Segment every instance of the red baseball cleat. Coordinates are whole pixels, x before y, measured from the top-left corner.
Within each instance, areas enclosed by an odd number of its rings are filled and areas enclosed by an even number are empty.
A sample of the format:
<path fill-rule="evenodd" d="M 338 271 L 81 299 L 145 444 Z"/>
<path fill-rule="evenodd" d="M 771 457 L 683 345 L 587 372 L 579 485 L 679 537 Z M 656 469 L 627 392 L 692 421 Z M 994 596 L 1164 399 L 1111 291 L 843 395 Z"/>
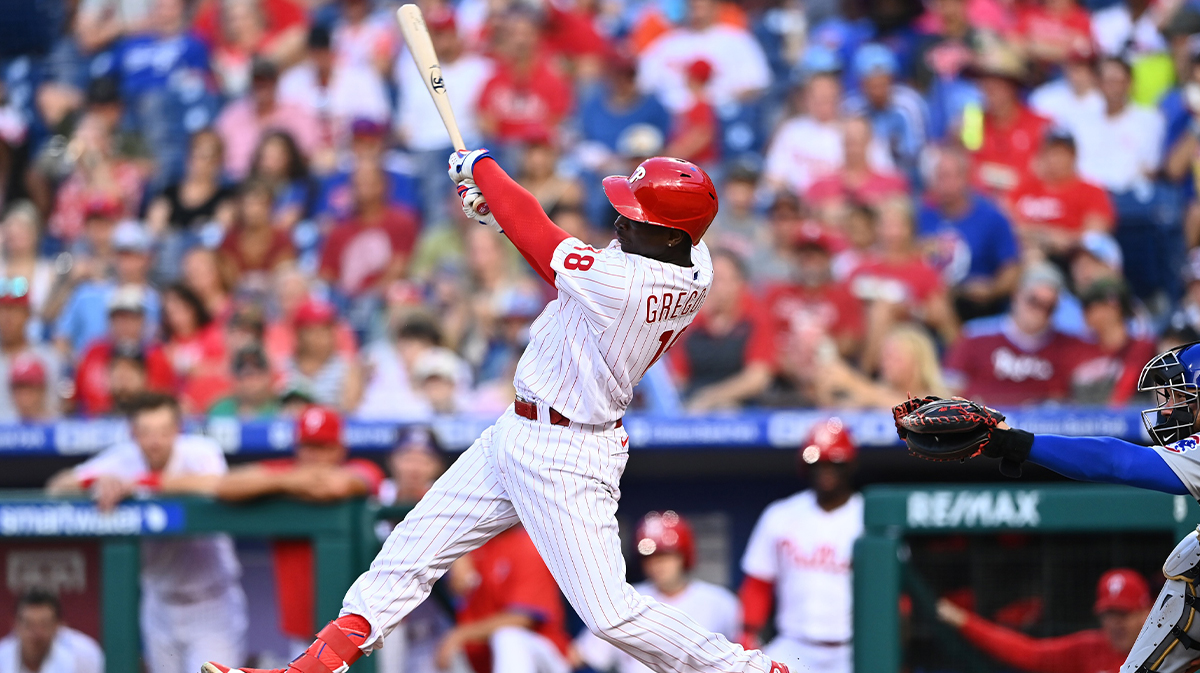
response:
<path fill-rule="evenodd" d="M 788 668 L 784 664 L 776 662 L 772 662 L 772 666 L 769 673 L 790 673 Z M 218 673 L 215 671 L 205 671 L 205 673 Z"/>
<path fill-rule="evenodd" d="M 265 669 L 243 668 L 232 668 L 213 662 L 207 662 L 202 665 L 201 673 L 285 673 L 285 669 Z"/>

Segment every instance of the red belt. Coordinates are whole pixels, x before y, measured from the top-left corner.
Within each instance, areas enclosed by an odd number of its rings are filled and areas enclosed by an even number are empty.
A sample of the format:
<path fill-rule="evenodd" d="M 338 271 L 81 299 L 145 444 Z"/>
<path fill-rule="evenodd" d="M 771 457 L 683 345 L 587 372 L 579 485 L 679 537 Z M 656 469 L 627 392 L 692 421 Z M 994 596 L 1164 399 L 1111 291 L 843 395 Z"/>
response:
<path fill-rule="evenodd" d="M 516 414 L 530 420 L 538 421 L 538 409 L 536 404 L 517 397 L 514 402 L 514 410 Z M 551 407 L 549 410 L 549 421 L 551 425 L 566 427 L 570 425 L 572 421 Z M 622 427 L 622 419 L 618 419 L 613 426 L 617 428 Z"/>

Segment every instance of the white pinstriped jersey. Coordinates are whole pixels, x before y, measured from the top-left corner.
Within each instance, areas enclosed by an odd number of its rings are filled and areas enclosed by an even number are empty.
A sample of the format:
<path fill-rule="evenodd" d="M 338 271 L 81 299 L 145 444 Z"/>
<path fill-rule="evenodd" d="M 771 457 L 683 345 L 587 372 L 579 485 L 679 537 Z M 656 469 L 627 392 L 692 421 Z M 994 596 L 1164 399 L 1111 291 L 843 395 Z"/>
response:
<path fill-rule="evenodd" d="M 576 238 L 567 238 L 556 248 L 552 262 L 558 294 L 531 326 L 531 341 L 518 365 L 515 380 L 516 394 L 530 401 L 542 401 L 576 423 L 601 424 L 621 419 L 633 396 L 633 389 L 649 367 L 673 344 L 692 321 L 707 296 L 713 275 L 711 256 L 703 241 L 691 248 L 692 267 L 684 267 L 621 251 L 616 239 L 603 251 L 588 246 Z"/>

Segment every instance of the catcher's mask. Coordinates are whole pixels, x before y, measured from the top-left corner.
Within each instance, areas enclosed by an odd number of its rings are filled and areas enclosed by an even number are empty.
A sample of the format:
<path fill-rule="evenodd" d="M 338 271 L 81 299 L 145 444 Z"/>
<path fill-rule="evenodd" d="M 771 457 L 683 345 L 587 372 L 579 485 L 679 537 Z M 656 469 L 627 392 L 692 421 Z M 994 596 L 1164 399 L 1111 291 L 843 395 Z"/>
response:
<path fill-rule="evenodd" d="M 1150 435 L 1157 444 L 1164 445 L 1178 441 L 1192 434 L 1196 423 L 1200 393 L 1198 382 L 1200 375 L 1200 341 L 1178 346 L 1158 355 L 1145 365 L 1139 379 L 1138 388 L 1139 392 L 1154 392 L 1157 402 L 1156 407 L 1142 411 L 1142 420 Z"/>

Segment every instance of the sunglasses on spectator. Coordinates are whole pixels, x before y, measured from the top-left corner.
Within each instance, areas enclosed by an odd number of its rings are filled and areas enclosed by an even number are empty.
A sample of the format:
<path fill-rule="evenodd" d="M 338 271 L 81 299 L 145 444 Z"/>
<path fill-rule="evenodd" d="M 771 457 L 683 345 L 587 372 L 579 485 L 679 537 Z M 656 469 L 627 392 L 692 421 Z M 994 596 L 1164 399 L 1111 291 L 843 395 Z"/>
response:
<path fill-rule="evenodd" d="M 23 277 L 16 277 L 12 278 L 0 278 L 0 297 L 23 298 L 29 293 L 29 283 L 27 278 Z"/>
<path fill-rule="evenodd" d="M 1023 297 L 1024 302 L 1031 307 L 1047 313 L 1053 312 L 1056 308 L 1057 304 L 1057 300 L 1044 301 L 1031 294 L 1028 294 Z"/>

